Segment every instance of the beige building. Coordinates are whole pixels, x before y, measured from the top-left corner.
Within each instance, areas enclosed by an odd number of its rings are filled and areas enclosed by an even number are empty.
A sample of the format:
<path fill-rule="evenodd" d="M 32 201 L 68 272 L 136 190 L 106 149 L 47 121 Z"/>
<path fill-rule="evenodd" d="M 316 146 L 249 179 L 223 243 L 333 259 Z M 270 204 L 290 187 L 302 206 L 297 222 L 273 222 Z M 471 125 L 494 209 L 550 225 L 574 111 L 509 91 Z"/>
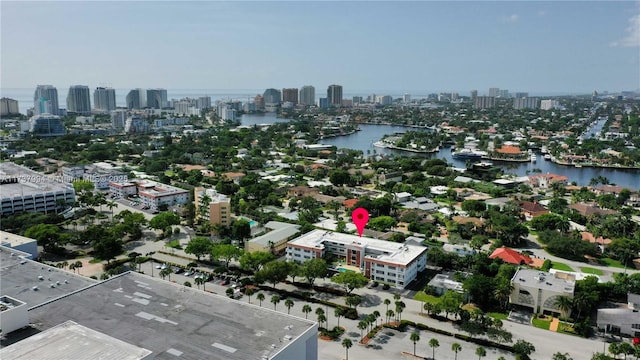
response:
<path fill-rule="evenodd" d="M 230 226 L 232 222 L 231 215 L 231 208 L 230 199 L 224 195 L 219 193 L 214 189 L 206 189 L 202 187 L 194 188 L 194 203 L 196 210 L 196 217 L 207 220 L 213 225 Z M 203 209 L 203 207 L 208 207 L 208 211 Z"/>
<path fill-rule="evenodd" d="M 515 305 L 531 308 L 534 313 L 542 313 L 561 314 L 558 304 L 558 298 L 562 296 L 566 296 L 572 299 L 574 295 L 575 281 L 570 279 L 558 277 L 559 275 L 536 270 L 520 268 L 514 275 L 511 281 L 513 288 L 510 297 L 510 302 Z"/>
<path fill-rule="evenodd" d="M 263 226 L 268 230 L 268 232 L 251 240 L 246 242 L 245 251 L 250 253 L 260 251 L 278 254 L 285 251 L 288 241 L 298 234 L 300 226 L 299 225 L 275 221 L 270 221 Z"/>

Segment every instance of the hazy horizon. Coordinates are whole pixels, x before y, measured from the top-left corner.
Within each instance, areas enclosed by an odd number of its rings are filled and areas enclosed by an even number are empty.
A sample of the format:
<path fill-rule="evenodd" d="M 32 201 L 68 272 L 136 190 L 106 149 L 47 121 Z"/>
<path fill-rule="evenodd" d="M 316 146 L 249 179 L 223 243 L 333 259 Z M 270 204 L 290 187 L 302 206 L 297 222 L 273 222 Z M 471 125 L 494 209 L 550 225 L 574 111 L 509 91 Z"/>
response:
<path fill-rule="evenodd" d="M 436 2 L 432 1 L 404 2 L 308 2 L 147 2 L 31 2 L 1 1 L 1 89 L 34 89 L 39 84 L 54 84 L 62 96 L 73 83 L 87 85 L 91 88 L 109 85 L 116 89 L 155 88 L 194 90 L 249 90 L 315 85 L 317 94 L 324 92 L 329 84 L 341 84 L 346 95 L 377 90 L 396 94 L 409 93 L 456 92 L 466 96 L 472 88 L 483 94 L 493 87 L 534 94 L 585 94 L 594 91 L 634 91 L 640 89 L 640 2 Z"/>

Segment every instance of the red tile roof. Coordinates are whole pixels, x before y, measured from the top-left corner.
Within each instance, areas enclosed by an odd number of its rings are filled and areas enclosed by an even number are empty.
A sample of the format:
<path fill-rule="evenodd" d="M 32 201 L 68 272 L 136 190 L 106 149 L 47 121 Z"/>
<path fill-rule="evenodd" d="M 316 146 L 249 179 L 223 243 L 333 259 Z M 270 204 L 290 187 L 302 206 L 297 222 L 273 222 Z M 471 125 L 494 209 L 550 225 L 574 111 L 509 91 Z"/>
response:
<path fill-rule="evenodd" d="M 349 209 L 353 208 L 358 201 L 358 199 L 346 199 L 348 200 L 345 200 L 341 203 L 346 207 L 344 208 Z"/>
<path fill-rule="evenodd" d="M 516 251 L 510 248 L 502 247 L 495 250 L 490 256 L 491 259 L 499 258 L 503 260 L 504 262 L 517 265 L 528 264 L 532 263 L 532 259 L 525 255 L 523 255 Z"/>

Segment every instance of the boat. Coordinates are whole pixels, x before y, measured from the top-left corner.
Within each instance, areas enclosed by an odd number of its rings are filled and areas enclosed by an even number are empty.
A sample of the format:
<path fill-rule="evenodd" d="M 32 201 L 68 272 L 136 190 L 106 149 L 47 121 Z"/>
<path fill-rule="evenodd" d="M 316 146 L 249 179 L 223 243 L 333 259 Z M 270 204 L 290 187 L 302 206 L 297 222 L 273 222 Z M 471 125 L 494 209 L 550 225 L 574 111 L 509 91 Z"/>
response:
<path fill-rule="evenodd" d="M 551 156 L 550 154 L 546 154 L 543 156 L 545 160 L 551 160 Z"/>
<path fill-rule="evenodd" d="M 537 158 L 536 154 L 533 154 L 533 152 L 530 156 L 530 161 L 532 162 L 536 162 Z"/>
<path fill-rule="evenodd" d="M 379 148 L 387 148 L 388 146 L 388 144 L 386 142 L 382 141 L 378 141 L 373 143 L 373 146 Z"/>
<path fill-rule="evenodd" d="M 486 153 L 467 148 L 463 148 L 459 150 L 452 153 L 452 158 L 460 160 L 481 160 L 484 155 L 486 155 Z"/>
<path fill-rule="evenodd" d="M 546 146 L 542 146 L 541 149 L 541 153 L 543 154 L 547 154 L 548 152 L 548 147 Z"/>
<path fill-rule="evenodd" d="M 574 168 L 582 168 L 582 164 L 577 163 L 573 165 L 576 167 Z"/>

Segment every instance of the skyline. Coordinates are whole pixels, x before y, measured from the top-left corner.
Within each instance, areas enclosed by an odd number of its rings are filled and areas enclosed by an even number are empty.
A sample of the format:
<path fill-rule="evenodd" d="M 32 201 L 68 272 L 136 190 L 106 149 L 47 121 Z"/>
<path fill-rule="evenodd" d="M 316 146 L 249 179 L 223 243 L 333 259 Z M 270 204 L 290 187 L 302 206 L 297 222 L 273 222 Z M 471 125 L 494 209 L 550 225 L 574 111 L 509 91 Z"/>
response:
<path fill-rule="evenodd" d="M 383 89 L 397 93 L 423 93 L 435 91 L 456 91 L 463 95 L 476 88 L 481 93 L 491 87 L 534 93 L 589 93 L 594 90 L 615 92 L 640 89 L 640 2 L 316 2 L 113 2 L 2 2 L 1 6 L 1 88 L 34 88 L 39 84 L 52 84 L 64 93 L 69 85 L 82 84 L 91 87 L 110 85 L 115 88 L 216 89 L 240 90 L 313 86 L 321 92 L 330 84 L 342 84 L 345 94 Z"/>

